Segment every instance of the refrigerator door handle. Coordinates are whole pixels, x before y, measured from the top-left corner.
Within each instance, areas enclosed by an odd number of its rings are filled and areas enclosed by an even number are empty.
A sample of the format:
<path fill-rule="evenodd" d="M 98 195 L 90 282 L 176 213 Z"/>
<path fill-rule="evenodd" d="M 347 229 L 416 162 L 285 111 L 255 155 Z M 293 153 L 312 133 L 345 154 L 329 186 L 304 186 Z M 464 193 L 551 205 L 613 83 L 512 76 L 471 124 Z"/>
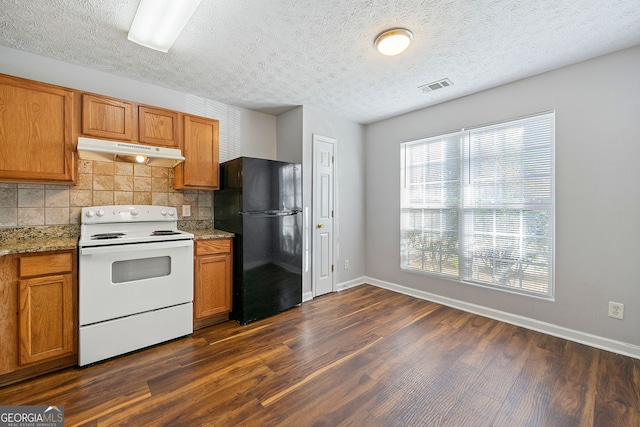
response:
<path fill-rule="evenodd" d="M 295 215 L 301 212 L 301 210 L 273 210 L 271 211 L 244 211 L 240 212 L 241 215 L 245 215 L 253 217 L 272 217 L 291 216 Z"/>

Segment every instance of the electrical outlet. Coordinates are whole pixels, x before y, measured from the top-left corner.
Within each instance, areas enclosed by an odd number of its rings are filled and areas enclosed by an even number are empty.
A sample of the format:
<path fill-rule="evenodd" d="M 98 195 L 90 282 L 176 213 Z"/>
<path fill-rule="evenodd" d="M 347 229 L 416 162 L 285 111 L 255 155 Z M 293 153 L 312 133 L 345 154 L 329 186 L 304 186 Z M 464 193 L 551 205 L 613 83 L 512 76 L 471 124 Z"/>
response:
<path fill-rule="evenodd" d="M 182 215 L 183 217 L 187 217 L 191 216 L 191 206 L 189 205 L 182 205 Z"/>
<path fill-rule="evenodd" d="M 622 319 L 623 319 L 624 315 L 624 304 L 615 302 L 609 301 L 609 305 L 608 316 L 613 318 Z"/>
<path fill-rule="evenodd" d="M 349 261 L 350 260 L 346 259 L 344 261 L 344 269 L 349 269 L 350 265 Z"/>

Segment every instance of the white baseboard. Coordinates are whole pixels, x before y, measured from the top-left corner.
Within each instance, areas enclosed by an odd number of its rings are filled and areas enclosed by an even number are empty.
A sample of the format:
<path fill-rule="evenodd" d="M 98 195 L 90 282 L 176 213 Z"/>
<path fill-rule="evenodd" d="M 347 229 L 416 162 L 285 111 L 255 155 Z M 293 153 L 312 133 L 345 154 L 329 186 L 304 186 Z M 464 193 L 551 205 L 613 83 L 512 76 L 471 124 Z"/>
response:
<path fill-rule="evenodd" d="M 356 280 L 382 288 L 418 298 L 434 302 L 457 309 L 536 331 L 604 350 L 638 359 L 640 359 L 640 346 L 606 338 L 525 317 L 465 302 L 414 289 L 400 285 L 368 277 L 363 277 Z"/>
<path fill-rule="evenodd" d="M 337 284 L 336 289 L 338 292 L 364 284 L 366 281 L 364 276 L 362 276 L 355 279 Z"/>
<path fill-rule="evenodd" d="M 337 292 L 343 291 L 350 288 L 361 285 L 365 283 L 365 277 L 361 275 L 361 277 L 345 282 L 337 284 L 336 287 Z M 307 292 L 302 295 L 302 302 L 311 301 L 314 297 L 313 292 Z"/>

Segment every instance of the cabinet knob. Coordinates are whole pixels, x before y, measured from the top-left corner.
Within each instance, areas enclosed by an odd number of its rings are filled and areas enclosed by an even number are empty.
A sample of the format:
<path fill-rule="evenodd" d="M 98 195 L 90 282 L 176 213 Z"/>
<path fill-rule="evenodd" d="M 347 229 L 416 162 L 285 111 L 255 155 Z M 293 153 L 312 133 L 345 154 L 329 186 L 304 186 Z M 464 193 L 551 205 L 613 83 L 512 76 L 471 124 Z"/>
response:
<path fill-rule="evenodd" d="M 324 224 L 320 223 L 317 225 L 317 228 L 324 228 Z"/>

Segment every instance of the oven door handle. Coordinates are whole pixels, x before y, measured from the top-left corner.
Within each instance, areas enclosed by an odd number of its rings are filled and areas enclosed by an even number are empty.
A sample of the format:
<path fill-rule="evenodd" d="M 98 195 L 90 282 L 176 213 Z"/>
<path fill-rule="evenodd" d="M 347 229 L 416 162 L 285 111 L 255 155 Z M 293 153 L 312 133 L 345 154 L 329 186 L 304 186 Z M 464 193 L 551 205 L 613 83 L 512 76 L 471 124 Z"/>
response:
<path fill-rule="evenodd" d="M 137 252 L 148 249 L 153 249 L 153 250 L 174 248 L 187 247 L 193 247 L 193 240 L 177 240 L 173 241 L 169 241 L 148 243 L 140 243 L 124 245 L 110 245 L 91 247 L 84 247 L 80 248 L 80 256 L 99 254 L 112 254 L 130 252 Z"/>

